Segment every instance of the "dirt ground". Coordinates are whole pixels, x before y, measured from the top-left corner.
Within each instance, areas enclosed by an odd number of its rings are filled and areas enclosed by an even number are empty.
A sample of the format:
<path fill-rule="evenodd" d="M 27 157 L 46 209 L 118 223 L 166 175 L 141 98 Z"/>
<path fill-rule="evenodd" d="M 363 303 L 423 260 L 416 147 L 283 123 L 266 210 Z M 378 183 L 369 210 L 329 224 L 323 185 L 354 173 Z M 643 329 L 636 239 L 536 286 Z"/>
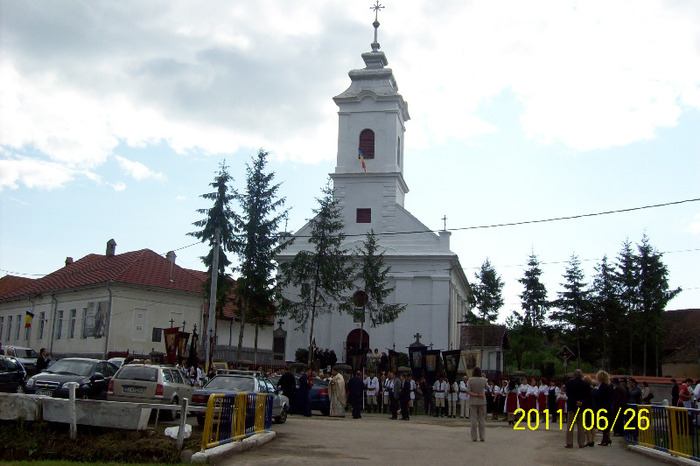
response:
<path fill-rule="evenodd" d="M 548 432 L 542 424 L 537 431 L 516 431 L 504 421 L 486 421 L 486 442 L 471 442 L 469 420 L 413 416 L 410 421 L 389 420 L 387 416 L 379 414 L 363 414 L 362 419 L 353 420 L 351 416 L 340 418 L 290 416 L 286 424 L 272 426 L 278 435 L 276 439 L 260 448 L 230 457 L 220 464 L 240 465 L 299 464 L 307 465 L 328 464 L 353 464 L 370 461 L 380 465 L 402 464 L 465 464 L 473 460 L 485 464 L 553 465 L 557 464 L 580 465 L 608 464 L 636 466 L 661 463 L 651 458 L 629 451 L 620 437 L 613 437 L 613 446 L 599 447 L 600 435 L 596 436 L 596 447 L 565 449 L 565 431 L 558 431 L 558 426 L 551 426 Z"/>

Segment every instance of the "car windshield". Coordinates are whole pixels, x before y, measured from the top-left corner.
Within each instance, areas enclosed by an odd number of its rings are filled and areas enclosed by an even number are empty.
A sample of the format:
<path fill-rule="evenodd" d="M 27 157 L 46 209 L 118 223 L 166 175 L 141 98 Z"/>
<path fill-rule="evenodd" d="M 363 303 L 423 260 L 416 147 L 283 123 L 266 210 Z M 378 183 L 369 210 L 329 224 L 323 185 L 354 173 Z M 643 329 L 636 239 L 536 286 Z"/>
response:
<path fill-rule="evenodd" d="M 205 387 L 207 389 L 217 389 L 231 391 L 237 391 L 254 392 L 255 382 L 254 378 L 245 377 L 217 376 L 208 383 Z"/>
<path fill-rule="evenodd" d="M 30 358 L 34 359 L 38 358 L 38 355 L 34 350 L 30 349 L 25 349 L 17 348 L 14 350 L 16 357 L 25 358 Z"/>
<path fill-rule="evenodd" d="M 62 359 L 53 364 L 47 372 L 60 374 L 86 376 L 91 375 L 94 367 L 95 363 L 90 361 L 72 360 Z"/>
<path fill-rule="evenodd" d="M 151 367 L 145 367 L 131 366 L 127 365 L 122 367 L 115 377 L 115 378 L 120 379 L 125 379 L 142 381 L 157 382 L 157 368 Z"/>

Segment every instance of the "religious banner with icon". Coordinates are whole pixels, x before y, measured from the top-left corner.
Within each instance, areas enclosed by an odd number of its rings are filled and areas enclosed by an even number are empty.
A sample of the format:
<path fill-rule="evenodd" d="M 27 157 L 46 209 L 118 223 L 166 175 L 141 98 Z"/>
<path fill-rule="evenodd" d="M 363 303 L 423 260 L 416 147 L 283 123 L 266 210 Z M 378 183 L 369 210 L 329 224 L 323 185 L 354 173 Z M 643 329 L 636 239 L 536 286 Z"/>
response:
<path fill-rule="evenodd" d="M 189 339 L 190 334 L 183 331 L 178 332 L 177 347 L 177 356 L 178 362 L 186 357 L 186 353 L 187 343 Z"/>
<path fill-rule="evenodd" d="M 179 346 L 179 327 L 172 327 L 163 329 L 164 340 L 165 344 L 166 354 L 166 360 L 167 364 L 175 365 L 177 363 L 177 359 Z"/>
<path fill-rule="evenodd" d="M 450 384 L 452 384 L 455 382 L 459 366 L 461 350 L 453 350 L 449 351 L 444 351 L 442 352 L 445 368 L 445 374 Z"/>
<path fill-rule="evenodd" d="M 439 358 L 440 356 L 440 350 L 425 350 L 424 366 L 425 370 L 424 375 L 427 381 L 431 386 L 437 379 L 437 375 L 440 368 Z"/>
<path fill-rule="evenodd" d="M 422 346 L 423 347 L 409 347 L 409 355 L 410 365 L 412 373 L 414 380 L 417 380 L 424 375 L 424 363 L 426 347 Z"/>
<path fill-rule="evenodd" d="M 460 357 L 460 366 L 467 376 L 471 377 L 473 373 L 473 369 L 476 367 L 481 367 L 481 350 L 471 350 L 469 351 L 462 351 Z"/>

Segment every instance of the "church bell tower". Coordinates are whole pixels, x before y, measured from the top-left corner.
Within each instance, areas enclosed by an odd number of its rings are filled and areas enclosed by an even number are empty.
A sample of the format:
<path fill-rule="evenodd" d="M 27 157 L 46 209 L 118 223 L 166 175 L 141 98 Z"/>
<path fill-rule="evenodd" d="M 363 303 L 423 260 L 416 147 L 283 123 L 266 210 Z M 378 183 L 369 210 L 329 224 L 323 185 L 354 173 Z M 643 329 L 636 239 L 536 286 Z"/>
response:
<path fill-rule="evenodd" d="M 345 214 L 345 222 L 348 232 L 369 231 L 368 225 L 358 225 L 355 229 L 351 225 L 367 223 L 377 232 L 394 230 L 392 219 L 396 204 L 403 207 L 405 194 L 409 191 L 403 176 L 405 122 L 410 119 L 406 102 L 400 94 L 391 69 L 386 67 L 388 62 L 377 41 L 377 31 L 379 23 L 375 14 L 374 29 L 374 40 L 371 51 L 361 54 L 366 68 L 349 71 L 351 86 L 333 99 L 339 108 L 339 128 L 337 162 L 335 172 L 330 175 L 334 182 L 335 194 Z M 375 13 L 382 7 L 376 4 Z"/>

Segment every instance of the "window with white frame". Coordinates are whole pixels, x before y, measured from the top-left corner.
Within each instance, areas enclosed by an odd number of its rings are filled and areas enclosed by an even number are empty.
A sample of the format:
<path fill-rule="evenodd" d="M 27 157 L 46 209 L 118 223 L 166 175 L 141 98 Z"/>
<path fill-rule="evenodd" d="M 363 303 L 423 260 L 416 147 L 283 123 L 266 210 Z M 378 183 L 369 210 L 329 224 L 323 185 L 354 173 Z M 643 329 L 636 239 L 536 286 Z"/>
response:
<path fill-rule="evenodd" d="M 63 310 L 59 310 L 58 312 L 57 310 L 57 317 L 56 334 L 55 338 L 58 339 L 56 340 L 61 339 L 62 330 L 63 318 L 64 311 Z"/>
<path fill-rule="evenodd" d="M 45 312 L 42 312 L 38 315 L 40 316 L 39 327 L 39 331 L 38 340 L 42 340 L 44 335 L 45 321 Z"/>
<path fill-rule="evenodd" d="M 68 338 L 73 339 L 75 335 L 76 318 L 77 310 L 75 309 L 71 309 L 70 314 L 70 321 L 69 334 Z"/>
<path fill-rule="evenodd" d="M 15 340 L 18 341 L 20 340 L 20 330 L 22 326 L 21 323 L 22 317 L 21 315 L 17 315 L 17 326 L 15 332 Z"/>
<path fill-rule="evenodd" d="M 12 332 L 12 324 L 13 316 L 8 316 L 8 320 L 7 333 L 6 340 L 8 340 L 8 342 L 11 338 Z"/>
<path fill-rule="evenodd" d="M 139 341 L 145 341 L 146 337 L 146 331 L 148 316 L 148 310 L 141 308 L 135 308 L 133 311 L 133 327 L 132 331 L 133 339 Z"/>

